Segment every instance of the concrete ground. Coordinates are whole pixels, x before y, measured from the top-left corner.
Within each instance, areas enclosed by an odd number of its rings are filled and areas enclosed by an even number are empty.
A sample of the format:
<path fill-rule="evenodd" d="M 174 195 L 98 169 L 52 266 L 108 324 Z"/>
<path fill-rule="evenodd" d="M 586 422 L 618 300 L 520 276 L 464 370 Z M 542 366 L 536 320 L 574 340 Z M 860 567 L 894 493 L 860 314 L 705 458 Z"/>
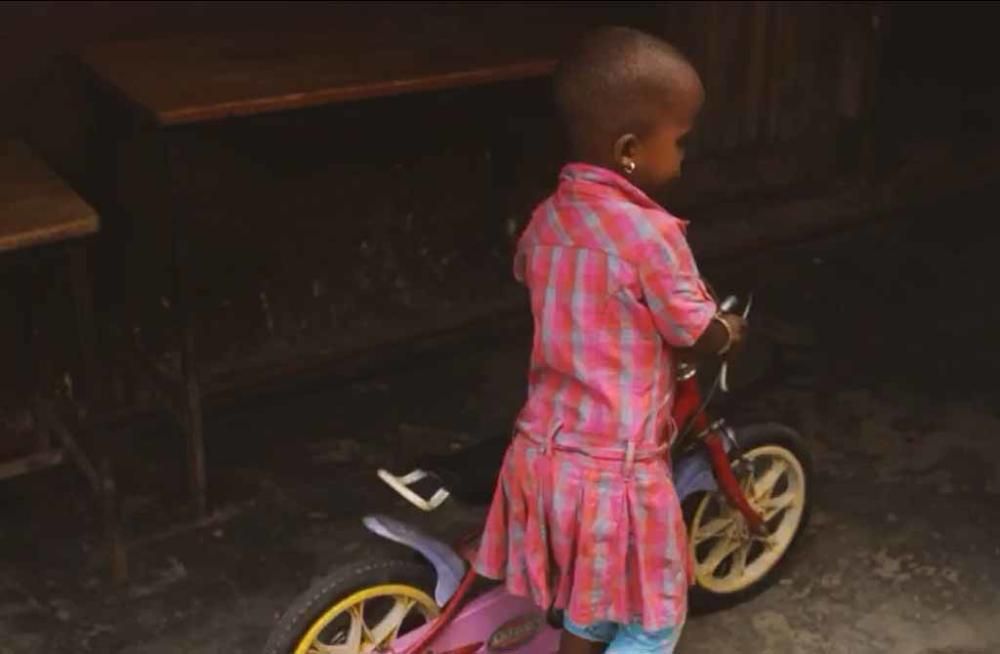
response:
<path fill-rule="evenodd" d="M 1000 349 L 995 344 L 1000 312 L 989 286 L 996 279 L 994 241 L 985 233 L 999 203 L 986 193 L 829 242 L 708 270 L 717 288 L 759 291 L 758 342 L 776 346 L 750 351 L 742 373 L 760 379 L 729 407 L 735 416 L 775 418 L 801 429 L 817 456 L 814 521 L 772 589 L 739 608 L 691 620 L 679 651 L 779 654 L 963 654 L 1000 652 L 1000 462 Z M 113 588 L 101 567 L 94 519 L 81 483 L 68 470 L 49 473 L 0 487 L 4 522 L 0 538 L 0 652 L 196 654 L 258 652 L 274 619 L 318 573 L 367 553 L 374 543 L 359 527 L 359 516 L 376 509 L 416 517 L 376 481 L 371 466 L 405 459 L 404 446 L 442 448 L 507 428 L 521 398 L 528 341 L 526 326 L 517 321 L 473 333 L 445 350 L 414 357 L 403 366 L 353 383 L 320 384 L 235 407 L 220 407 L 209 416 L 210 456 L 216 516 L 207 524 L 164 533 L 164 525 L 183 513 L 177 487 L 181 444 L 158 425 L 142 425 L 122 439 L 123 455 L 138 462 L 123 479 L 132 544 L 130 583 Z M 428 527 L 444 534 L 475 523 L 476 509 L 449 505 Z"/>

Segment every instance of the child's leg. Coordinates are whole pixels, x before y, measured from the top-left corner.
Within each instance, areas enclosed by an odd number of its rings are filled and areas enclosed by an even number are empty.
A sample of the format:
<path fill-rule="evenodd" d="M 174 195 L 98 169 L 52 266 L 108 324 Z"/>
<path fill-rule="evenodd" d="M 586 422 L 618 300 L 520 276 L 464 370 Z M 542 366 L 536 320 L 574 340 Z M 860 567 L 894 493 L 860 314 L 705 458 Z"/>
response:
<path fill-rule="evenodd" d="M 564 627 L 562 632 L 558 654 L 602 654 L 614 638 L 617 632 L 617 625 L 610 623 L 601 623 L 586 627 L 582 627 L 573 623 L 567 619 L 564 619 Z"/>
<path fill-rule="evenodd" d="M 683 625 L 671 627 L 656 631 L 646 631 L 637 625 L 621 626 L 604 654 L 672 654 L 675 650 L 680 637 Z"/>

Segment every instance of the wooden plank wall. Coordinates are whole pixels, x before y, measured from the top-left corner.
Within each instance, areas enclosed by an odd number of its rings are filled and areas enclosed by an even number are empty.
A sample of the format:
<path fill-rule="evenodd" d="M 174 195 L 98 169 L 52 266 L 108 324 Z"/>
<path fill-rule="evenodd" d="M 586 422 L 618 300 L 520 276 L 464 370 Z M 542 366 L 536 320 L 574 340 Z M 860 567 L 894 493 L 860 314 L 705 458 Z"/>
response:
<path fill-rule="evenodd" d="M 224 387 L 261 375 L 292 372 L 300 362 L 316 363 L 390 342 L 404 341 L 491 311 L 520 292 L 510 283 L 507 229 L 488 209 L 489 131 L 503 120 L 518 142 L 517 173 L 505 191 L 513 197 L 508 221 L 523 222 L 532 203 L 548 190 L 561 160 L 544 84 L 514 84 L 502 88 L 381 102 L 222 126 L 191 136 L 191 159 L 183 174 L 192 185 L 187 200 L 202 208 L 195 218 L 203 263 L 197 274 L 200 341 L 206 364 Z M 855 171 L 860 162 L 855 152 L 843 153 L 844 136 L 864 121 L 871 104 L 878 58 L 877 3 L 698 2 L 694 3 L 531 3 L 531 20 L 561 21 L 568 12 L 591 12 L 578 21 L 627 23 L 658 32 L 689 54 L 704 77 L 709 99 L 676 206 L 710 217 L 712 203 L 815 187 Z M 105 320 L 120 320 L 123 305 L 136 310 L 134 329 L 168 357 L 172 347 L 163 332 L 169 320 L 165 205 L 155 141 L 141 136 L 117 141 L 116 165 L 108 164 L 93 126 L 121 123 L 103 98 L 66 96 L 75 86 L 57 77 L 55 99 L 36 112 L 40 144 L 87 194 L 109 192 L 119 197 L 102 207 L 110 240 L 100 252 L 98 300 Z M 118 405 L 132 406 L 138 399 L 126 392 L 111 399 Z M 0 422 L 11 415 L 0 398 Z M 107 387 L 131 389 L 120 381 Z"/>
<path fill-rule="evenodd" d="M 702 72 L 709 100 L 699 142 L 705 154 L 748 147 L 772 147 L 794 140 L 797 136 L 829 127 L 842 117 L 859 117 L 866 107 L 877 46 L 875 23 L 879 6 L 874 3 L 703 2 L 692 5 L 669 5 L 665 8 L 664 33 L 681 44 Z"/>

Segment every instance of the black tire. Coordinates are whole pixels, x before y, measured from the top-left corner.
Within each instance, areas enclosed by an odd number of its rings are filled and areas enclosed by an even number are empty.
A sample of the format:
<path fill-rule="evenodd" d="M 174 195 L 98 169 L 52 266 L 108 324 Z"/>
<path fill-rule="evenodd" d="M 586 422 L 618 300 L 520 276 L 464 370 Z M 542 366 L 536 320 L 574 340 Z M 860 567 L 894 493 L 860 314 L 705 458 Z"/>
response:
<path fill-rule="evenodd" d="M 313 583 L 311 587 L 296 598 L 290 607 L 273 627 L 262 654 L 293 654 L 299 643 L 314 623 L 329 609 L 337 603 L 366 588 L 386 584 L 399 584 L 413 587 L 433 598 L 435 575 L 429 566 L 411 559 L 387 557 L 345 565 Z"/>
<path fill-rule="evenodd" d="M 725 594 L 711 591 L 696 583 L 690 590 L 689 599 L 690 608 L 693 613 L 709 613 L 728 608 L 744 602 L 760 594 L 778 580 L 781 571 L 789 560 L 808 524 L 812 508 L 813 488 L 813 462 L 808 447 L 800 434 L 787 426 L 774 423 L 751 425 L 736 431 L 736 439 L 744 452 L 765 446 L 780 446 L 792 454 L 802 466 L 805 480 L 805 501 L 802 515 L 798 528 L 785 552 L 759 580 L 741 590 Z M 690 535 L 696 510 L 705 494 L 700 492 L 686 499 L 683 506 L 686 526 Z"/>

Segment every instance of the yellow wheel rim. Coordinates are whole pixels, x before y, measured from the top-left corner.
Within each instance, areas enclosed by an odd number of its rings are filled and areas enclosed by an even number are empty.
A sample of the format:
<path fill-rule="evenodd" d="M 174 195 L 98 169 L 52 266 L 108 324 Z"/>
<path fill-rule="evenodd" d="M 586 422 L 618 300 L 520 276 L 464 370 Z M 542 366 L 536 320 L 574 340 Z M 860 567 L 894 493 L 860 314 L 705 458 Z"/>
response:
<path fill-rule="evenodd" d="M 726 502 L 718 492 L 705 495 L 697 507 L 691 527 L 689 546 L 695 565 L 695 575 L 698 585 L 712 593 L 727 594 L 742 591 L 763 578 L 783 556 L 794 539 L 802 520 L 807 497 L 805 473 L 798 459 L 786 448 L 774 444 L 751 449 L 742 457 L 750 463 L 750 472 L 743 481 L 743 489 L 751 506 L 761 514 L 773 531 L 769 537 L 758 537 L 751 533 L 743 516 Z"/>
<path fill-rule="evenodd" d="M 359 591 L 336 603 L 313 622 L 294 650 L 294 654 L 367 654 L 384 648 L 398 637 L 407 620 L 415 616 L 426 622 L 438 615 L 439 610 L 432 598 L 416 587 L 396 584 L 384 584 L 370 587 Z"/>

